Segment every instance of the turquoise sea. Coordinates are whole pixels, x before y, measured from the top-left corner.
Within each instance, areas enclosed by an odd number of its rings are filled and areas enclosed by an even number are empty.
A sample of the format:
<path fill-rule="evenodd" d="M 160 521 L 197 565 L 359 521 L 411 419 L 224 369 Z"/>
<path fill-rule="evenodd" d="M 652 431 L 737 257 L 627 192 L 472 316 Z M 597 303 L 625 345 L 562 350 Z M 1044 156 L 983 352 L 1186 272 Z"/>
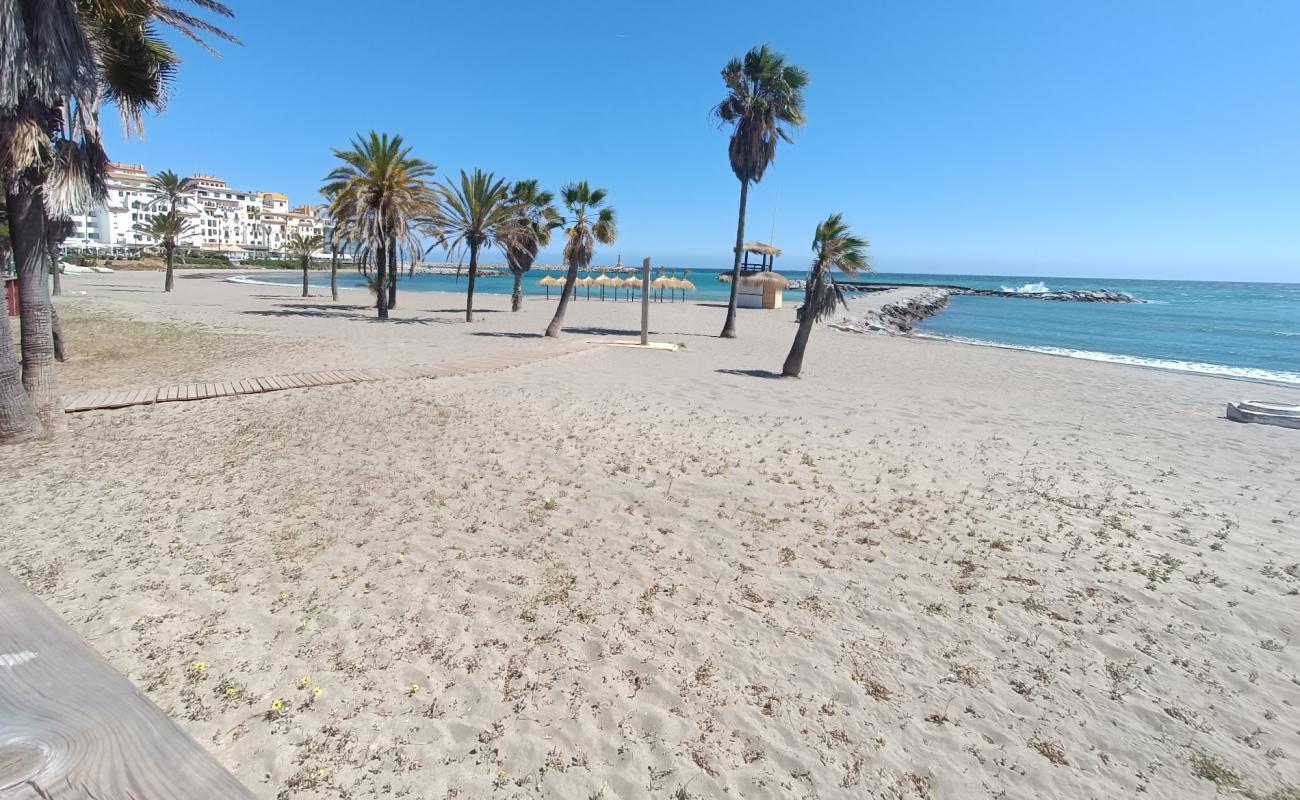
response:
<path fill-rule="evenodd" d="M 918 329 L 924 335 L 1089 359 L 1265 381 L 1300 386 L 1300 284 L 1137 280 L 898 273 L 883 273 L 853 279 L 885 283 L 949 284 L 981 288 L 1014 290 L 1026 295 L 1047 290 L 1108 289 L 1125 292 L 1146 301 L 1142 304 L 1118 305 L 1011 298 L 954 296 L 946 310 L 923 322 Z M 698 289 L 687 295 L 687 302 L 725 302 L 729 286 L 717 280 L 717 271 L 695 269 L 688 276 Z M 401 280 L 402 290 L 464 292 L 467 280 L 462 276 L 420 275 Z M 512 284 L 509 276 L 480 276 L 475 292 L 509 294 Z M 524 282 L 527 294 L 544 295 L 547 289 L 536 284 L 547 272 L 535 270 Z M 340 285 L 363 286 L 356 272 L 340 272 Z M 267 280 L 292 284 L 292 279 L 268 276 Z M 786 276 L 800 279 L 804 275 L 786 269 Z M 600 292 L 593 289 L 593 303 Z"/>

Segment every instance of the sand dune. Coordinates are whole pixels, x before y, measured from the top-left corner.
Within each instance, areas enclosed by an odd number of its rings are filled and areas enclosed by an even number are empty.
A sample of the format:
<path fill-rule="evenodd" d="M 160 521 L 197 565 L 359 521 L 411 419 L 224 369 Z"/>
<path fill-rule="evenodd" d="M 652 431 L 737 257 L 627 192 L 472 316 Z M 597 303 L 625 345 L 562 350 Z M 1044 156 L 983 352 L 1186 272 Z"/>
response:
<path fill-rule="evenodd" d="M 655 338 L 687 344 L 675 353 L 606 348 L 490 374 L 343 386 L 77 415 L 59 442 L 0 450 L 0 544 L 7 565 L 261 797 L 449 797 L 1213 797 L 1218 792 L 1295 798 L 1300 779 L 1300 665 L 1292 618 L 1300 587 L 1300 440 L 1291 432 L 1223 421 L 1223 402 L 1259 393 L 1244 383 L 939 342 L 815 330 L 801 381 L 774 380 L 794 331 L 793 310 L 741 313 L 738 341 L 716 340 L 722 310 L 690 303 L 653 306 Z M 539 348 L 553 304 L 530 297 L 524 314 L 509 314 L 507 297 L 482 297 L 483 322 L 457 323 L 459 296 L 403 294 L 395 324 L 272 287 L 181 280 L 173 297 L 150 292 L 156 275 L 66 276 L 61 313 L 103 339 L 62 372 L 67 390 L 344 367 L 425 363 L 523 347 Z M 625 336 L 638 322 L 632 304 L 575 302 L 568 341 Z M 155 343 L 134 352 L 113 342 L 127 336 Z"/>

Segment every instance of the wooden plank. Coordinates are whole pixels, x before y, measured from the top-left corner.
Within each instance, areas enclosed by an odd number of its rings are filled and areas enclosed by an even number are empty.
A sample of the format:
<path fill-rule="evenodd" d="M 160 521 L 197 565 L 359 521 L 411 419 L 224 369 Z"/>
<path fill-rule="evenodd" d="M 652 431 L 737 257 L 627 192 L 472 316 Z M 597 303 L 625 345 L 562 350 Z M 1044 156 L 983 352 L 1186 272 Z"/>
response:
<path fill-rule="evenodd" d="M 132 798 L 136 800 L 162 800 L 166 798 L 213 798 L 251 800 L 254 796 L 134 686 L 92 650 L 57 615 L 24 588 L 7 571 L 0 568 L 0 797 L 10 800 L 71 800 L 75 798 Z"/>
<path fill-rule="evenodd" d="M 273 391 L 277 388 L 269 377 L 263 377 L 255 379 L 263 392 Z"/>

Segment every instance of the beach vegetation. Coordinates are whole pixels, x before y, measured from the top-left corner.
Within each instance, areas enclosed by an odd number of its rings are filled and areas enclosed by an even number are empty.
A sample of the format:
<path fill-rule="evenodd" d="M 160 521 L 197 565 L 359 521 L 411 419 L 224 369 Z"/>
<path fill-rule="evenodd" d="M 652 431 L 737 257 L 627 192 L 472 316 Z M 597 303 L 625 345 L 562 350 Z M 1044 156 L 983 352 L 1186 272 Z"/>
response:
<path fill-rule="evenodd" d="M 843 293 L 831 274 L 834 269 L 849 275 L 870 270 L 866 252 L 868 245 L 866 240 L 854 235 L 840 214 L 833 214 L 817 226 L 812 246 L 814 259 L 806 284 L 804 304 L 799 308 L 799 325 L 794 342 L 783 367 L 782 376 L 799 377 L 805 352 L 813 324 L 822 320 L 844 304 Z"/>
<path fill-rule="evenodd" d="M 565 281 L 553 318 L 545 331 L 547 337 L 558 338 L 562 329 L 567 306 L 572 295 L 579 271 L 588 269 L 594 254 L 596 244 L 612 244 L 617 238 L 616 213 L 613 207 L 606 205 L 607 191 L 601 188 L 592 188 L 586 180 L 565 185 L 561 191 L 561 200 L 568 213 L 564 219 L 566 242 L 563 252 L 563 259 L 567 269 Z"/>
<path fill-rule="evenodd" d="M 729 159 L 733 172 L 741 184 L 736 238 L 727 313 L 721 334 L 722 338 L 735 338 L 737 298 L 744 241 L 748 185 L 760 182 L 769 165 L 775 161 L 777 141 L 793 142 L 791 130 L 805 122 L 803 92 L 808 82 L 808 73 L 796 65 L 786 63 L 784 57 L 765 45 L 753 48 L 742 58 L 731 58 L 721 73 L 728 94 L 711 112 L 720 125 L 733 125 L 728 149 Z"/>
<path fill-rule="evenodd" d="M 473 302 L 480 250 L 502 246 L 499 234 L 510 222 L 514 214 L 509 181 L 477 168 L 470 174 L 461 169 L 458 183 L 448 179 L 437 186 L 437 221 L 442 233 L 441 242 L 452 252 L 464 247 L 468 252 L 469 260 L 466 306 L 466 322 L 473 322 Z"/>
<path fill-rule="evenodd" d="M 552 231 L 562 226 L 563 220 L 554 205 L 554 195 L 550 192 L 541 190 L 537 180 L 523 180 L 515 183 L 511 189 L 510 202 L 513 208 L 512 214 L 499 232 L 501 245 L 514 280 L 510 304 L 513 312 L 521 311 L 523 306 L 522 279 L 532 267 L 540 249 L 550 244 Z"/>
<path fill-rule="evenodd" d="M 355 249 L 355 261 L 368 278 L 372 267 L 375 274 L 376 306 L 378 318 L 387 318 L 396 301 L 396 270 L 400 251 L 406 252 L 413 262 L 416 253 L 423 252 L 419 234 L 432 228 L 436 207 L 436 195 L 430 183 L 435 171 L 434 165 L 414 157 L 400 135 L 381 134 L 373 130 L 367 135 L 358 135 L 347 149 L 334 149 L 333 154 L 340 163 L 326 177 L 322 192 L 330 201 L 330 213 L 335 221 L 336 233 Z"/>

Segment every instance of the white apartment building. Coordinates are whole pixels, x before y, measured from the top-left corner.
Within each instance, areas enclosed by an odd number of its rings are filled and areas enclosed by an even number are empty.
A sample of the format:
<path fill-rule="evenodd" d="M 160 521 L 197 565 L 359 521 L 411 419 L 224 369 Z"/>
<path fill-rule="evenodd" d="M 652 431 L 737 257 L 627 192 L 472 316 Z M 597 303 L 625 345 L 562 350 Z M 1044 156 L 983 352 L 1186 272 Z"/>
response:
<path fill-rule="evenodd" d="M 184 248 L 224 254 L 233 259 L 255 258 L 282 254 L 290 239 L 296 234 L 321 236 L 328 242 L 333 233 L 333 225 L 323 206 L 303 205 L 290 209 L 286 195 L 275 192 L 237 190 L 213 175 L 197 174 L 187 179 L 177 207 L 190 224 L 178 244 Z M 149 175 L 143 166 L 113 163 L 109 166 L 107 203 L 90 212 L 73 216 L 74 231 L 64 244 L 69 248 L 132 248 L 156 245 L 157 240 L 138 229 L 152 217 L 166 210 L 166 200 L 149 183 Z"/>

